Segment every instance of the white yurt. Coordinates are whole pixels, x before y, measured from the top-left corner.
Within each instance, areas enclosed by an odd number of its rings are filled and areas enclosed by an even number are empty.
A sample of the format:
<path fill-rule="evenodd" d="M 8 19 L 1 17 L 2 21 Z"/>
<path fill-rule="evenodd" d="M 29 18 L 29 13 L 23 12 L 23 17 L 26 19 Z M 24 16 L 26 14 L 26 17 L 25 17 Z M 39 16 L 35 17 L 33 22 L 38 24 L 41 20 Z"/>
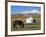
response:
<path fill-rule="evenodd" d="M 26 23 L 33 23 L 33 19 L 30 15 L 30 17 L 26 19 Z"/>

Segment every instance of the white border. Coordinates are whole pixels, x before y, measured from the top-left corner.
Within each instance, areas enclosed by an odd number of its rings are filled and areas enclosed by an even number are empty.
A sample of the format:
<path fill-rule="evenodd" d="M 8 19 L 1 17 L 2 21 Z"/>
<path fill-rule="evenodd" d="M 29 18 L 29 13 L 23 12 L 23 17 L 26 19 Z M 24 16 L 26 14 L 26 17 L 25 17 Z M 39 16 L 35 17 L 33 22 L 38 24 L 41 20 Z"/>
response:
<path fill-rule="evenodd" d="M 43 10 L 43 4 L 38 4 L 26 3 L 22 3 L 12 2 L 8 2 L 8 35 L 14 35 L 25 34 L 32 34 L 39 33 L 43 33 L 44 27 L 44 22 L 43 24 L 44 20 L 43 21 L 44 17 L 43 19 L 44 14 L 43 16 L 44 10 L 43 12 L 44 8 Z M 36 6 L 41 7 L 41 30 L 34 30 L 22 31 L 12 31 L 11 33 L 11 5 L 15 5 L 26 6 Z"/>

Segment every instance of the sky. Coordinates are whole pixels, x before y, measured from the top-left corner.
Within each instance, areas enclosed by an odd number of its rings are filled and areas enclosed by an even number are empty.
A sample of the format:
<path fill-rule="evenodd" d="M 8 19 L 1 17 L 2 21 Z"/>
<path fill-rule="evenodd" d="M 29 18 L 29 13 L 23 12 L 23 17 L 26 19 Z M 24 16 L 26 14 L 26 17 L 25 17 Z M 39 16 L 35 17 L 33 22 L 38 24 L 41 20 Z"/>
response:
<path fill-rule="evenodd" d="M 40 13 L 41 9 L 40 7 L 32 6 L 13 6 L 12 4 L 11 9 L 11 14 L 20 13 L 24 12 L 24 11 L 28 12 L 29 11 L 34 11 L 32 10 L 39 11 Z"/>

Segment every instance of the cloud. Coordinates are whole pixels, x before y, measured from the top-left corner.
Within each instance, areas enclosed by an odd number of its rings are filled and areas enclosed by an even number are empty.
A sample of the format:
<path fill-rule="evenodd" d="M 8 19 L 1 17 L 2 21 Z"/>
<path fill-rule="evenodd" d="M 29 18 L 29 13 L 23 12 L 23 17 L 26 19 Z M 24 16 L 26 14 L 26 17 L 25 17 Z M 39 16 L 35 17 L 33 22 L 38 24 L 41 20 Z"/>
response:
<path fill-rule="evenodd" d="M 14 12 L 11 14 L 23 14 L 34 13 L 40 13 L 40 11 L 36 10 L 32 10 L 30 11 L 29 11 L 17 12 L 14 13 Z"/>
<path fill-rule="evenodd" d="M 24 11 L 19 14 L 23 14 L 34 13 L 40 13 L 40 11 L 36 10 L 33 10 L 29 11 Z"/>

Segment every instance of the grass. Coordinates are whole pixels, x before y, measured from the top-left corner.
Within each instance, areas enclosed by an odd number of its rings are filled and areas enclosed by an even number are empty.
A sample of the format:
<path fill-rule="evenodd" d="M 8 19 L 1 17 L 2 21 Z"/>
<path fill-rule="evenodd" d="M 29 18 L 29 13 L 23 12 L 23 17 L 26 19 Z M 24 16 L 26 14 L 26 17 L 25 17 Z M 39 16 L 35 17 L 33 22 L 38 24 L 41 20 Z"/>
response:
<path fill-rule="evenodd" d="M 25 19 L 29 17 L 26 16 L 12 16 L 11 19 L 11 24 L 12 22 L 11 27 L 11 31 L 18 31 L 29 30 L 40 30 L 40 16 L 38 16 L 36 15 L 31 17 L 35 18 L 37 22 L 32 24 L 31 23 L 29 24 L 25 23 Z M 24 21 L 25 25 L 24 23 L 24 28 L 22 30 L 19 25 L 17 27 L 19 28 L 13 28 L 13 24 L 14 20 L 17 20 L 15 19 L 20 19 Z"/>
<path fill-rule="evenodd" d="M 18 24 L 18 29 L 15 28 L 15 30 L 13 27 L 12 31 L 16 31 L 20 30 L 18 31 L 29 30 L 40 30 L 40 24 L 38 23 L 34 23 L 36 24 L 25 24 L 23 29 L 22 30 Z"/>

